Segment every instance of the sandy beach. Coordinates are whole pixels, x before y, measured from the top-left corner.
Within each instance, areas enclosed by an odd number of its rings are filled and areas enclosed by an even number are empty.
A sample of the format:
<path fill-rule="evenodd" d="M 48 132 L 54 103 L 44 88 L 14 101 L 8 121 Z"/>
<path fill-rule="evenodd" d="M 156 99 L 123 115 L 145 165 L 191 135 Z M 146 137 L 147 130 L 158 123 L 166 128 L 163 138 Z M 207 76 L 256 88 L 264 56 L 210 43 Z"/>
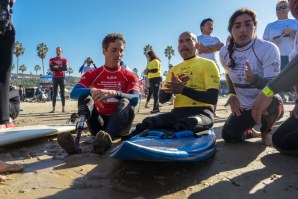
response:
<path fill-rule="evenodd" d="M 0 148 L 0 160 L 12 163 L 24 164 L 25 168 L 23 173 L 6 174 L 7 181 L 0 183 L 0 198 L 6 199 L 15 198 L 29 199 L 34 198 L 52 199 L 57 198 L 109 198 L 118 199 L 132 198 L 136 199 L 159 198 L 168 198 L 179 199 L 183 198 L 218 199 L 246 199 L 250 198 L 259 199 L 296 199 L 298 195 L 298 157 L 283 155 L 271 147 L 266 147 L 261 144 L 260 138 L 254 138 L 239 144 L 227 144 L 220 138 L 221 129 L 230 112 L 229 107 L 223 106 L 227 98 L 220 98 L 217 113 L 218 117 L 215 121 L 214 128 L 217 138 L 217 153 L 210 161 L 192 164 L 182 164 L 129 161 L 121 161 L 91 153 L 92 147 L 92 138 L 87 131 L 84 132 L 81 143 L 84 153 L 76 155 L 69 156 L 59 147 L 55 136 L 17 144 L 6 147 Z M 42 124 L 65 124 L 69 118 L 70 114 L 76 112 L 76 101 L 66 101 L 66 113 L 61 113 L 61 103 L 57 101 L 56 113 L 48 113 L 51 109 L 51 103 L 30 103 L 26 102 L 21 104 L 22 111 L 16 122 L 18 126 L 24 126 Z M 134 125 L 149 115 L 150 109 L 144 109 L 144 100 L 142 100 L 141 108 L 134 121 Z M 276 124 L 278 125 L 288 117 L 293 105 L 285 105 L 286 110 L 283 118 Z M 166 104 L 161 107 L 161 112 L 169 111 L 172 107 Z"/>

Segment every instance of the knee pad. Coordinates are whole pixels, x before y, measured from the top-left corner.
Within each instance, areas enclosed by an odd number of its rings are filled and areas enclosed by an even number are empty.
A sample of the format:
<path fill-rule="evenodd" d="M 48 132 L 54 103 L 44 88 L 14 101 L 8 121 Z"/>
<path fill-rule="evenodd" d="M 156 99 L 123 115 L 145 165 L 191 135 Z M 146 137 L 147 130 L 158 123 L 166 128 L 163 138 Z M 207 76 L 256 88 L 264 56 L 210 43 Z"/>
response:
<path fill-rule="evenodd" d="M 224 125 L 223 129 L 222 130 L 222 138 L 223 138 L 225 142 L 231 143 L 235 143 L 243 141 L 243 136 L 239 134 L 239 135 L 235 133 L 235 130 L 229 125 Z"/>

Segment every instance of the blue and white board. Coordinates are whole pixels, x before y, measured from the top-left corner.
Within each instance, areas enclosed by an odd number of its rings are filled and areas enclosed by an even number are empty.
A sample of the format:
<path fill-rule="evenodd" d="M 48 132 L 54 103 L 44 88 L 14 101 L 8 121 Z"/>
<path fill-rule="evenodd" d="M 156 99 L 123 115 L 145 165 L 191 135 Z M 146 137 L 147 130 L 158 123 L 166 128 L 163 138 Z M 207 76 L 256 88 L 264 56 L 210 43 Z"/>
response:
<path fill-rule="evenodd" d="M 0 147 L 3 146 L 16 143 L 19 142 L 26 141 L 34 139 L 53 135 L 57 134 L 61 132 L 70 132 L 75 130 L 75 125 L 37 125 L 33 126 L 15 127 L 12 128 L 0 129 Z"/>
<path fill-rule="evenodd" d="M 196 162 L 208 159 L 215 154 L 216 148 L 216 137 L 212 129 L 201 132 L 197 133 L 195 137 L 192 131 L 170 132 L 166 131 L 152 130 L 148 130 L 141 133 L 122 143 L 116 147 L 110 150 L 110 157 L 117 159 L 124 160 L 138 160 L 147 161 L 170 162 Z"/>

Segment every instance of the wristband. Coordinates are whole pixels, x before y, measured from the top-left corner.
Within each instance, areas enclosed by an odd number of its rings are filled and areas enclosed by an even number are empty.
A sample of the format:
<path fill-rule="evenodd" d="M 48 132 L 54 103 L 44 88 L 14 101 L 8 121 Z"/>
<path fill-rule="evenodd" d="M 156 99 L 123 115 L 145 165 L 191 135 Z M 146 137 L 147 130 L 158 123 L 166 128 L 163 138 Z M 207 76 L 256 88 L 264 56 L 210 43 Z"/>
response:
<path fill-rule="evenodd" d="M 273 97 L 274 95 L 273 91 L 267 86 L 262 90 L 262 91 L 265 96 L 269 97 Z"/>
<path fill-rule="evenodd" d="M 233 93 L 229 93 L 228 95 L 229 97 L 232 96 L 237 96 L 237 95 Z"/>

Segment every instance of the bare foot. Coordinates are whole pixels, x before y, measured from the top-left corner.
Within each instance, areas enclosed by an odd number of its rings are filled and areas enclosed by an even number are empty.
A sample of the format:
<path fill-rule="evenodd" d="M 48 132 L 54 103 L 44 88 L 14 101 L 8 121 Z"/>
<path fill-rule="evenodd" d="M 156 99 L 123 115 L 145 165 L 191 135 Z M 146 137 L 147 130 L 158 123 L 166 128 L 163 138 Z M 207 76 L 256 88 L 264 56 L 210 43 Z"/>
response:
<path fill-rule="evenodd" d="M 55 113 L 55 112 L 54 108 L 53 110 L 48 113 Z"/>
<path fill-rule="evenodd" d="M 252 128 L 252 130 L 251 128 L 252 132 L 253 138 L 260 138 L 261 137 L 261 133 Z"/>
<path fill-rule="evenodd" d="M 0 173 L 7 172 L 19 172 L 23 170 L 24 168 L 24 166 L 22 165 L 15 164 L 11 164 L 0 161 Z"/>
<path fill-rule="evenodd" d="M 272 141 L 272 134 L 270 133 L 262 133 L 261 137 L 262 137 L 263 144 L 266 146 L 273 146 Z"/>

